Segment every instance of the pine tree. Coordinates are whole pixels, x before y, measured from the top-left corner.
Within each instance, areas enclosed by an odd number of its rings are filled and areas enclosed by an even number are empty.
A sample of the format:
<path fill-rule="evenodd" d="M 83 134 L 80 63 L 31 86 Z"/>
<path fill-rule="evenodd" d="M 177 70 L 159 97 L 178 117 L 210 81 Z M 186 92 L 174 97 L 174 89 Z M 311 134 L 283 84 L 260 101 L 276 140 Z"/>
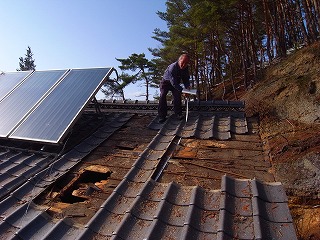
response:
<path fill-rule="evenodd" d="M 27 53 L 25 54 L 25 58 L 21 57 L 19 59 L 19 63 L 20 69 L 17 69 L 17 71 L 24 71 L 31 70 L 35 70 L 36 66 L 34 62 L 32 50 L 31 49 L 29 45 L 27 49 L 26 48 Z"/>
<path fill-rule="evenodd" d="M 134 73 L 133 75 L 123 72 L 120 76 L 121 80 L 123 81 L 122 88 L 123 88 L 130 84 L 131 83 L 135 83 L 138 81 L 144 81 L 144 84 L 146 88 L 146 92 L 145 96 L 147 101 L 149 100 L 149 88 L 151 87 L 155 87 L 154 80 L 157 72 L 157 68 L 155 66 L 154 62 L 151 61 L 146 58 L 144 53 L 140 54 L 138 54 L 134 53 L 127 58 L 125 59 L 115 59 L 123 64 L 122 65 L 118 67 L 124 71 L 128 70 Z"/>
<path fill-rule="evenodd" d="M 159 59 L 157 67 L 162 69 L 169 63 L 173 61 L 183 52 L 188 52 L 191 57 L 190 68 L 192 84 L 195 84 L 203 99 L 211 99 L 215 96 L 213 91 L 218 84 L 223 84 L 225 93 L 225 83 L 230 80 L 236 98 L 235 90 L 241 87 L 248 88 L 255 83 L 263 72 L 262 68 L 267 63 L 272 63 L 275 58 L 286 56 L 288 50 L 300 48 L 302 44 L 309 44 L 317 40 L 320 35 L 320 13 L 319 0 L 278 0 L 274 1 L 266 0 L 166 0 L 166 12 L 157 12 L 158 16 L 167 23 L 168 31 L 163 31 L 155 29 L 153 38 L 161 43 L 161 47 L 150 50 L 153 55 Z M 233 80 L 236 79 L 235 86 Z"/>

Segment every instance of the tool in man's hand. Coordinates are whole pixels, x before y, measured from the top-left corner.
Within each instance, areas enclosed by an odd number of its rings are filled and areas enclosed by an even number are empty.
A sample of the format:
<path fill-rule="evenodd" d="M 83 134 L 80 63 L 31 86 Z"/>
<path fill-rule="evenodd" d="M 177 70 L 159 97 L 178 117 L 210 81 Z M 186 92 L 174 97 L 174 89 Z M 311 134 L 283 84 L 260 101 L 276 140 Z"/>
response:
<path fill-rule="evenodd" d="M 189 109 L 188 104 L 190 99 L 190 95 L 196 95 L 196 89 L 183 89 L 182 92 L 184 95 L 186 99 L 186 118 L 185 122 L 189 121 L 188 120 L 188 115 Z"/>

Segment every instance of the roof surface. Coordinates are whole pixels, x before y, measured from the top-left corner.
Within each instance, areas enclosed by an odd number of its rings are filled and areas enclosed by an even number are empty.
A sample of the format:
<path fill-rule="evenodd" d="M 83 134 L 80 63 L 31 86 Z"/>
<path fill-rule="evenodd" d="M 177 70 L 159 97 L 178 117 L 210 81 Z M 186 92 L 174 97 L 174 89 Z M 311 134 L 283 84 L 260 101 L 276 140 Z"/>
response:
<path fill-rule="evenodd" d="M 252 118 L 248 119 L 239 109 L 243 107 L 243 103 L 220 102 L 218 111 L 192 109 L 186 122 L 177 120 L 173 115 L 162 125 L 158 124 L 153 111 L 147 112 L 151 105 L 125 111 L 104 109 L 102 115 L 88 113 L 83 115 L 62 149 L 47 146 L 42 151 L 38 145 L 32 149 L 26 144 L 2 141 L 0 151 L 0 239 L 297 239 L 283 186 L 275 181 L 270 171 L 271 165 L 260 139 L 257 119 Z M 218 106 L 211 102 L 205 107 L 214 108 Z"/>

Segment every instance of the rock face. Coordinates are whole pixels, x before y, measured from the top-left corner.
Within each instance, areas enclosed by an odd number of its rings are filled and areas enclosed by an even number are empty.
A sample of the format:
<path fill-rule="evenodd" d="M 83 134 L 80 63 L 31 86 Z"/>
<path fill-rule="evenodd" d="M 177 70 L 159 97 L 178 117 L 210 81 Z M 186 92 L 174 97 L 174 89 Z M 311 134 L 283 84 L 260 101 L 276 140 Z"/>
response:
<path fill-rule="evenodd" d="M 284 59 L 276 64 L 266 69 L 264 78 L 241 98 L 246 101 L 246 110 L 247 116 L 254 115 L 258 115 L 260 119 L 260 130 L 261 136 L 269 151 L 269 156 L 272 162 L 276 180 L 282 182 L 286 188 L 287 193 L 292 202 L 292 210 L 301 239 L 318 239 L 320 231 L 320 220 L 317 216 L 319 211 L 318 207 L 320 202 L 320 82 L 320 44 L 319 42 L 300 50 Z M 316 224 L 309 225 L 301 223 L 310 221 Z"/>

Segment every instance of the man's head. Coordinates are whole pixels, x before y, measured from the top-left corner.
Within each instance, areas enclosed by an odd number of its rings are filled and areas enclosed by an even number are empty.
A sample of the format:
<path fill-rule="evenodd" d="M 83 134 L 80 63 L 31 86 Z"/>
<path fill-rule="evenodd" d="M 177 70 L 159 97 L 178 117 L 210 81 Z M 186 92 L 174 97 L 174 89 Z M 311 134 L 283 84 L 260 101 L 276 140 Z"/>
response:
<path fill-rule="evenodd" d="M 182 69 L 183 69 L 187 67 L 190 60 L 189 56 L 187 55 L 189 54 L 183 54 L 179 57 L 178 62 L 178 64 L 181 70 Z"/>

